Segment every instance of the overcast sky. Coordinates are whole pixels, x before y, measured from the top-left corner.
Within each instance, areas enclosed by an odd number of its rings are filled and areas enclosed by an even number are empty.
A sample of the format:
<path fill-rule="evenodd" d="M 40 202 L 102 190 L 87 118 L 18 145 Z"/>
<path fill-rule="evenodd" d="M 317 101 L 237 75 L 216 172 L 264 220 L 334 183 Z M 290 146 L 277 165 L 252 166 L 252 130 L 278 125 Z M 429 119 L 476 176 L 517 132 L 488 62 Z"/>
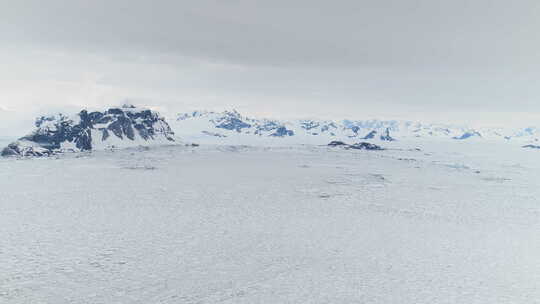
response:
<path fill-rule="evenodd" d="M 101 107 L 119 104 L 126 100 L 136 104 L 152 106 L 165 111 L 184 111 L 196 109 L 236 109 L 251 114 L 287 118 L 313 116 L 328 118 L 397 118 L 417 120 L 533 124 L 540 119 L 540 2 L 533 0 L 518 1 L 458 0 L 335 0 L 198 0 L 194 1 L 88 0 L 0 0 L 0 131 L 41 113 L 62 110 L 77 111 L 82 107 Z"/>

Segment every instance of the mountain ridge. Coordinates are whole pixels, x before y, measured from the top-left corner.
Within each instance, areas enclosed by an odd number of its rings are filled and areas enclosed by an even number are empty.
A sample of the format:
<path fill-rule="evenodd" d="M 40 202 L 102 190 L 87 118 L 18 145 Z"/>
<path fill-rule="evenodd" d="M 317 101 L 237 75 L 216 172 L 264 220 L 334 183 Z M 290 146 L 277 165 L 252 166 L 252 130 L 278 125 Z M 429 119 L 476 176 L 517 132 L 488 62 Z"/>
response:
<path fill-rule="evenodd" d="M 29 134 L 10 144 L 0 152 L 2 156 L 44 156 L 67 151 L 78 152 L 100 149 L 134 146 L 142 144 L 162 144 L 175 141 L 174 133 L 164 118 L 157 113 L 149 109 L 139 108 L 129 105 L 125 105 L 121 107 L 111 108 L 104 111 L 96 111 L 90 112 L 83 110 L 74 115 L 57 114 L 55 115 L 38 117 L 35 122 L 35 130 Z"/>
<path fill-rule="evenodd" d="M 393 142 L 415 139 L 441 139 L 459 141 L 500 140 L 506 142 L 516 142 L 526 147 L 537 146 L 540 141 L 540 129 L 535 127 L 519 128 L 472 128 L 457 125 L 428 123 L 400 120 L 380 120 L 376 119 L 364 120 L 333 120 L 311 119 L 283 120 L 245 116 L 235 110 L 218 112 L 214 111 L 195 111 L 177 114 L 168 121 L 157 112 L 150 109 L 126 105 L 119 107 L 114 107 L 101 111 L 93 111 L 83 110 L 73 115 L 58 114 L 50 116 L 42 116 L 36 119 L 34 131 L 11 143 L 1 151 L 1 156 L 45 156 L 62 152 L 76 152 L 135 146 L 174 144 L 180 137 L 183 141 L 210 144 L 246 144 L 250 145 L 281 144 L 327 144 L 334 141 L 354 142 L 367 141 Z"/>
<path fill-rule="evenodd" d="M 492 140 L 515 141 L 530 143 L 538 142 L 540 138 L 540 129 L 535 127 L 519 128 L 492 128 L 488 127 L 474 128 L 458 125 L 435 123 L 426 123 L 402 120 L 381 120 L 377 119 L 363 120 L 332 120 L 310 119 L 282 120 L 244 116 L 235 110 L 218 112 L 203 110 L 177 114 L 173 123 L 180 136 L 194 139 L 204 139 L 208 136 L 222 139 L 218 141 L 227 141 L 227 138 L 249 135 L 255 135 L 260 138 L 270 137 L 285 138 L 297 137 L 302 141 L 310 138 L 321 137 L 320 143 L 330 140 L 355 139 L 389 141 L 393 141 L 414 138 L 436 138 L 454 140 Z"/>

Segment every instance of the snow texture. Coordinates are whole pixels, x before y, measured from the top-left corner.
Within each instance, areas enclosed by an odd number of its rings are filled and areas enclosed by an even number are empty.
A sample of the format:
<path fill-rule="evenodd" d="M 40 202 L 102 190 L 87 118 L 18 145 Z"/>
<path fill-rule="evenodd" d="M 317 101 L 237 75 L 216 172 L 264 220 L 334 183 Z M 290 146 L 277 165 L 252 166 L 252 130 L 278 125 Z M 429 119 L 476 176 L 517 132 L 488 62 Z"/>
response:
<path fill-rule="evenodd" d="M 468 141 L 415 142 L 399 140 L 385 143 L 385 150 L 373 151 L 309 145 L 258 147 L 242 145 L 138 147 L 123 150 L 68 154 L 45 158 L 0 158 L 0 303 L 250 303 L 427 303 L 535 303 L 540 299 L 539 176 L 540 163 L 538 151 L 498 142 Z"/>

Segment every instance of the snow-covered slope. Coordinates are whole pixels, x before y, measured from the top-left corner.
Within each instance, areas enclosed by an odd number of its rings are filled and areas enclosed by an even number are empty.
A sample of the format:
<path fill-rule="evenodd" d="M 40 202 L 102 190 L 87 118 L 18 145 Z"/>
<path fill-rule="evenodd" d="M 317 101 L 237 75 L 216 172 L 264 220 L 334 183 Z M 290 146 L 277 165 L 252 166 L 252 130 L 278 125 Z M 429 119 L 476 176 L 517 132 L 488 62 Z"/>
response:
<path fill-rule="evenodd" d="M 174 133 L 166 121 L 157 113 L 148 109 L 137 108 L 128 104 L 119 108 L 111 108 L 102 112 L 90 112 L 84 110 L 75 115 L 69 116 L 62 114 L 38 118 L 35 124 L 36 130 L 31 133 L 8 145 L 2 152 L 2 156 L 39 156 L 52 154 L 65 151 L 84 151 L 145 145 L 167 144 L 175 141 Z"/>
<path fill-rule="evenodd" d="M 391 141 L 409 139 L 440 139 L 473 141 L 474 140 L 498 140 L 525 143 L 533 143 L 538 141 L 540 137 L 540 129 L 536 128 L 511 129 L 497 128 L 481 128 L 477 129 L 465 126 L 425 123 L 408 121 L 386 120 L 344 120 L 340 121 L 318 120 L 303 120 L 287 121 L 247 117 L 234 110 L 222 112 L 201 111 L 179 114 L 175 121 L 171 123 L 176 132 L 180 137 L 193 141 L 213 143 L 269 143 L 276 142 L 280 143 L 311 144 L 309 143 L 325 144 L 333 140 L 360 140 Z"/>

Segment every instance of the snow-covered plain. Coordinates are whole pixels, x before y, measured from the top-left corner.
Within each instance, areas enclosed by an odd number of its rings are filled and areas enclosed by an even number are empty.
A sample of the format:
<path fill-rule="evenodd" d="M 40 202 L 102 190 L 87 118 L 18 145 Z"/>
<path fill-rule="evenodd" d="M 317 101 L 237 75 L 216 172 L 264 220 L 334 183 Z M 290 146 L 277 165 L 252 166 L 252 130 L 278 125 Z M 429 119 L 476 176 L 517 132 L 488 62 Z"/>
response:
<path fill-rule="evenodd" d="M 490 142 L 409 142 L 386 143 L 387 151 L 357 151 L 319 146 L 261 147 L 204 145 L 200 147 L 170 146 L 75 154 L 43 159 L 0 159 L 0 303 L 376 303 L 535 303 L 540 301 L 540 152 L 502 143 Z"/>

